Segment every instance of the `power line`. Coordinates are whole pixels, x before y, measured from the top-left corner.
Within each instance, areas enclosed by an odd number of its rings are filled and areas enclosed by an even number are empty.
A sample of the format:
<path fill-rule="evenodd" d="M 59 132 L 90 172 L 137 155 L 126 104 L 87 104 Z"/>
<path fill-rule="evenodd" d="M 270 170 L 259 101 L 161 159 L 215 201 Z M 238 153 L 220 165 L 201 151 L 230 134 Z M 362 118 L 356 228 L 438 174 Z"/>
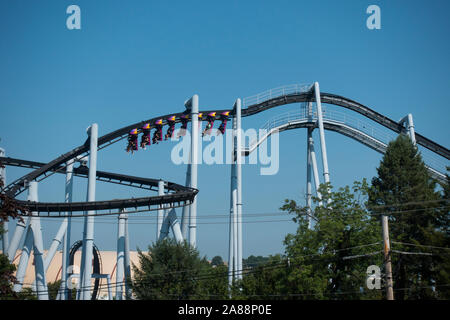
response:
<path fill-rule="evenodd" d="M 433 249 L 437 249 L 450 250 L 450 248 L 446 247 L 442 247 L 427 245 L 418 244 L 406 243 L 394 241 L 391 241 L 391 243 L 395 244 L 399 244 L 409 246 L 423 247 L 427 247 Z"/>
<path fill-rule="evenodd" d="M 450 208 L 450 205 L 447 206 L 419 208 L 406 210 L 391 211 L 384 214 L 391 215 L 395 213 L 409 213 L 418 212 L 430 209 L 439 209 Z M 243 218 L 250 216 L 251 217 L 258 217 L 273 216 L 289 214 L 290 213 L 281 212 L 277 213 L 244 214 Z M 144 221 L 148 218 L 156 221 L 156 216 L 150 216 L 148 217 L 138 217 L 140 218 L 144 218 L 144 220 L 139 220 L 131 222 L 128 222 L 128 224 L 158 224 L 155 222 L 150 222 Z M 109 224 L 117 224 L 117 222 L 107 220 L 115 220 L 118 218 L 96 218 L 96 223 Z M 272 220 L 266 221 L 262 220 L 248 221 L 241 221 L 247 223 L 270 222 L 282 222 L 293 221 L 291 217 L 291 219 L 281 220 Z M 210 215 L 205 216 L 199 216 L 200 218 L 209 219 L 229 218 L 229 216 L 222 215 L 218 216 Z M 223 222 L 197 222 L 200 224 L 229 224 L 229 221 L 225 221 Z M 56 218 L 50 217 L 39 217 L 44 219 L 49 218 L 45 221 L 60 222 L 56 219 L 64 219 L 65 217 Z M 381 213 L 368 213 L 369 216 L 374 216 L 383 214 Z M 85 223 L 82 221 L 72 220 L 72 223 Z M 133 219 L 131 216 L 127 219 Z M 341 213 L 344 215 L 346 213 Z M 106 219 L 104 220 L 99 220 L 101 219 Z"/>

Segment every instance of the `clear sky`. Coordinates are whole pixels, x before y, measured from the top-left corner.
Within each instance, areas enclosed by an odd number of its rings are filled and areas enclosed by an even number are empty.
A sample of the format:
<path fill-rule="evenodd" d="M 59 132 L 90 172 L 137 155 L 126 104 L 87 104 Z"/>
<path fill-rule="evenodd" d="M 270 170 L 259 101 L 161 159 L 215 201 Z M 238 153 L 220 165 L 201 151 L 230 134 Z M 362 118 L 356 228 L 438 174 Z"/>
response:
<path fill-rule="evenodd" d="M 396 121 L 412 112 L 417 132 L 445 146 L 449 146 L 449 137 L 450 65 L 449 18 L 450 3 L 446 0 L 420 1 L 402 0 L 244 1 L 109 1 L 65 0 L 43 1 L 5 0 L 0 2 L 0 145 L 10 157 L 46 162 L 82 144 L 86 139 L 85 129 L 94 122 L 98 123 L 100 135 L 141 120 L 184 110 L 183 102 L 194 94 L 200 95 L 200 109 L 230 108 L 235 100 L 286 84 L 319 82 L 322 91 L 339 94 L 362 103 Z M 306 133 L 304 129 L 282 133 L 280 137 L 280 171 L 275 176 L 260 176 L 258 165 L 243 167 L 243 210 L 244 214 L 243 237 L 244 256 L 282 253 L 285 234 L 295 231 L 296 225 L 290 221 L 287 215 L 275 215 L 286 197 L 303 203 L 306 183 Z M 210 258 L 219 254 L 227 261 L 228 229 L 225 216 L 229 210 L 230 167 L 225 165 L 199 167 L 198 224 L 197 238 L 199 251 Z M 99 152 L 98 169 L 126 174 L 163 179 L 184 184 L 185 166 L 175 166 L 170 160 L 171 143 L 167 142 L 131 156 L 124 151 L 125 141 Z M 334 132 L 326 132 L 331 181 L 334 186 L 343 186 L 365 177 L 371 179 L 381 158 L 378 153 Z M 138 246 L 143 249 L 156 238 L 155 212 L 130 216 L 130 238 L 132 251 Z M 97 218 L 95 228 L 95 243 L 102 250 L 115 250 L 117 231 L 116 218 Z M 41 201 L 64 201 L 64 176 L 53 176 L 38 186 Z M 127 198 L 146 195 L 143 191 L 97 183 L 97 199 Z M 243 128 L 257 128 L 276 113 L 300 107 L 291 105 L 243 120 Z M 381 30 L 368 30 L 366 9 L 371 3 L 381 7 Z M 67 30 L 67 6 L 75 4 L 81 8 L 81 30 Z M 46 219 L 43 223 L 44 243 L 47 248 L 61 221 Z M 84 201 L 87 181 L 78 177 L 74 201 Z M 11 181 L 30 171 L 7 167 L 7 181 Z M 72 241 L 82 238 L 82 219 L 73 222 Z M 315 132 L 316 146 L 319 151 L 318 136 Z M 251 216 L 262 213 L 272 213 L 266 216 Z"/>

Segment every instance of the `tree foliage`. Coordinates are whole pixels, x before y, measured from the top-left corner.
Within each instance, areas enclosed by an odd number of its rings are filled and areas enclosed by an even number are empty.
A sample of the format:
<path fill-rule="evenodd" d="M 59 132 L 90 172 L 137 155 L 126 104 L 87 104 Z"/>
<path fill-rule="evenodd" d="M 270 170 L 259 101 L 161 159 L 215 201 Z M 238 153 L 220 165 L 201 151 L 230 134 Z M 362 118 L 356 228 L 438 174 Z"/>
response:
<path fill-rule="evenodd" d="M 315 207 L 312 211 L 316 222 L 309 228 L 308 216 L 310 207 L 300 206 L 293 200 L 286 200 L 281 209 L 295 215 L 293 219 L 299 225 L 296 233 L 287 235 L 284 242 L 286 254 L 271 256 L 265 262 L 248 267 L 244 273 L 243 279 L 240 283 L 241 289 L 239 298 L 261 299 L 358 299 L 381 298 L 381 291 L 372 291 L 365 288 L 367 267 L 372 264 L 381 265 L 381 254 L 364 256 L 368 253 L 376 252 L 381 249 L 380 238 L 381 231 L 378 222 L 368 214 L 366 207 L 368 184 L 364 181 L 355 183 L 352 190 L 348 187 L 333 191 L 331 185 L 322 185 L 319 190 L 323 195 L 322 200 L 314 196 L 313 200 Z M 360 258 L 348 259 L 346 258 L 360 255 L 364 255 Z M 319 206 L 319 202 L 327 205 Z M 366 243 L 370 246 L 360 246 Z"/>
<path fill-rule="evenodd" d="M 443 247 L 448 247 L 449 242 L 448 225 L 448 207 L 443 207 L 439 200 L 443 197 L 437 190 L 436 181 L 431 178 L 418 150 L 407 136 L 401 135 L 390 143 L 382 160 L 377 170 L 378 175 L 372 179 L 372 187 L 369 194 L 369 201 L 372 213 L 388 215 L 390 239 L 393 243 L 392 247 L 397 251 L 404 252 L 408 251 L 419 252 L 426 250 L 422 245 L 429 245 Z M 410 255 L 398 253 L 392 254 L 393 276 L 395 299 L 423 299 L 438 298 L 443 295 L 448 295 L 447 288 L 433 290 L 432 286 L 438 284 L 437 279 L 449 284 L 448 269 L 448 260 L 445 256 L 445 251 L 434 255 Z M 410 244 L 415 246 L 401 245 L 401 243 Z M 445 270 L 446 275 L 441 274 Z"/>
<path fill-rule="evenodd" d="M 380 225 L 368 214 L 366 206 L 368 189 L 367 181 L 363 180 L 362 182 L 355 182 L 351 190 L 348 186 L 335 191 L 330 184 L 321 185 L 319 190 L 323 198 L 313 197 L 313 202 L 316 206 L 312 211 L 315 223 L 312 228 L 308 228 L 307 214 L 310 208 L 300 207 L 292 200 L 286 200 L 285 205 L 280 209 L 296 214 L 295 221 L 300 223 L 296 234 L 290 234 L 285 238 L 286 253 L 292 267 L 292 272 L 289 276 L 293 291 L 299 293 L 299 298 L 312 299 L 358 299 L 379 296 L 377 292 L 369 291 L 365 288 L 367 266 L 374 265 L 381 265 L 381 255 L 370 255 L 380 250 Z"/>
<path fill-rule="evenodd" d="M 221 256 L 216 256 L 212 258 L 211 263 L 212 266 L 219 266 L 224 264 L 223 260 Z"/>
<path fill-rule="evenodd" d="M 147 255 L 140 250 L 138 251 L 139 261 L 139 267 L 133 265 L 134 273 L 134 277 L 132 287 L 134 292 L 138 299 L 162 299 L 166 300 L 177 299 L 218 299 L 225 298 L 227 294 L 227 277 L 226 268 L 224 265 L 213 268 L 206 259 L 205 257 L 201 258 L 198 251 L 186 242 L 179 243 L 172 239 L 164 239 L 149 246 Z"/>
<path fill-rule="evenodd" d="M 18 299 L 19 297 L 12 289 L 13 284 L 17 281 L 14 274 L 16 267 L 10 263 L 8 257 L 4 254 L 0 254 L 0 295 L 2 299 Z M 0 177 L 0 234 L 3 239 L 4 229 L 3 225 L 5 221 L 9 221 L 10 218 L 17 218 L 22 220 L 20 214 L 27 213 L 27 210 L 17 205 L 17 203 L 3 192 L 4 182 Z M 0 168 L 4 168 L 4 167 L 0 161 Z"/>
<path fill-rule="evenodd" d="M 10 218 L 16 219 L 17 218 L 22 220 L 22 215 L 29 214 L 29 210 L 17 204 L 17 202 L 6 194 L 2 189 L 4 187 L 4 183 L 2 179 L 0 179 L 0 220 L 2 226 L 4 221 L 9 221 Z M 4 168 L 3 164 L 0 161 L 0 168 Z"/>
<path fill-rule="evenodd" d="M 15 265 L 11 264 L 7 256 L 3 254 L 0 254 L 0 299 L 13 299 L 18 297 L 13 290 L 13 287 L 12 287 L 16 280 L 14 273 L 16 269 Z"/>

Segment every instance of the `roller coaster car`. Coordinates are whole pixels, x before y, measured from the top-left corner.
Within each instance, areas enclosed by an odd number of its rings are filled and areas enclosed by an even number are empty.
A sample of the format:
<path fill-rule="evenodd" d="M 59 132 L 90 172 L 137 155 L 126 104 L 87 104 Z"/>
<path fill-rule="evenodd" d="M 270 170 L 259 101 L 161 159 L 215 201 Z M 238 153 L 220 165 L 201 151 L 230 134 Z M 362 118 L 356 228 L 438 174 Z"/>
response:
<path fill-rule="evenodd" d="M 217 131 L 217 135 L 222 134 L 226 133 L 225 132 L 228 119 L 229 112 L 224 112 L 220 115 L 220 119 L 222 122 L 219 127 Z"/>
<path fill-rule="evenodd" d="M 138 150 L 138 134 L 137 129 L 132 129 L 128 135 L 128 144 L 126 150 L 127 152 L 131 152 L 130 151 L 133 153 Z"/>
<path fill-rule="evenodd" d="M 150 128 L 143 127 L 143 134 L 141 138 L 141 142 L 140 144 L 141 148 L 145 150 L 146 149 L 146 145 L 151 145 L 150 132 Z"/>
<path fill-rule="evenodd" d="M 183 136 L 185 136 L 189 120 L 189 116 L 187 115 L 182 115 L 180 119 L 182 124 L 181 125 L 180 130 L 178 134 L 178 137 Z"/>
<path fill-rule="evenodd" d="M 172 138 L 175 127 L 175 116 L 173 116 L 167 119 L 167 120 L 169 127 L 165 136 L 165 140 Z"/>
<path fill-rule="evenodd" d="M 153 144 L 158 144 L 158 141 L 162 141 L 163 140 L 162 135 L 162 119 L 161 119 L 155 122 L 155 124 L 156 127 L 154 128 L 156 129 L 153 135 L 152 140 Z"/>
<path fill-rule="evenodd" d="M 207 124 L 204 131 L 202 133 L 202 137 L 207 134 L 209 135 L 212 128 L 214 124 L 215 118 L 216 113 L 214 112 L 207 114 Z"/>

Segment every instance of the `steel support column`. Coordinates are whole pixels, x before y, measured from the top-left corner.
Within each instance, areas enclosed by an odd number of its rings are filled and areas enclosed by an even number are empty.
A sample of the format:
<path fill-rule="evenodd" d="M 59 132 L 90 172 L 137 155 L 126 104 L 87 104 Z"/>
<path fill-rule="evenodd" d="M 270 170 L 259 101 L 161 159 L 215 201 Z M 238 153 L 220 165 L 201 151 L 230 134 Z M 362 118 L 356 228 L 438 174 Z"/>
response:
<path fill-rule="evenodd" d="M 233 144 L 232 146 L 233 154 L 231 182 L 231 201 L 232 223 L 232 235 L 233 239 L 232 241 L 233 249 L 232 247 L 233 276 L 233 280 L 237 279 L 239 270 L 238 265 L 238 211 L 237 207 L 238 197 L 237 183 L 238 177 L 237 171 L 238 166 L 237 164 L 238 160 L 237 147 L 238 141 L 237 137 L 238 133 L 238 124 L 237 115 L 233 119 L 232 127 L 233 133 Z"/>
<path fill-rule="evenodd" d="M 308 128 L 307 131 L 307 166 L 306 164 L 307 170 L 307 176 L 306 197 L 307 208 L 308 218 L 307 216 L 308 222 L 308 228 L 311 229 L 312 225 L 312 221 L 311 217 L 312 213 L 312 180 L 311 173 L 312 169 L 311 160 L 311 148 L 310 139 L 312 139 L 312 128 Z"/>
<path fill-rule="evenodd" d="M 35 269 L 35 273 L 37 296 L 39 300 L 49 300 L 48 294 L 46 278 L 46 273 L 44 264 L 43 253 L 44 252 L 43 245 L 41 225 L 40 218 L 37 212 L 32 212 L 32 215 L 30 223 L 30 227 L 32 231 L 33 235 L 33 252 Z M 30 195 L 29 200 L 38 202 L 38 185 L 36 181 L 32 181 L 29 185 L 29 193 Z"/>
<path fill-rule="evenodd" d="M 118 217 L 118 228 L 117 249 L 116 272 L 116 284 L 117 282 L 116 291 L 116 300 L 123 300 L 123 292 L 124 270 L 124 262 L 125 240 L 125 213 L 121 212 Z"/>
<path fill-rule="evenodd" d="M 309 145 L 311 160 L 313 172 L 313 175 L 315 184 L 316 194 L 319 199 L 323 199 L 319 190 L 320 182 L 319 178 L 318 169 L 315 152 L 314 145 L 314 141 L 312 135 L 312 130 L 311 132 L 311 136 L 308 136 Z M 320 201 L 318 205 L 322 205 L 322 201 Z"/>
<path fill-rule="evenodd" d="M 190 187 L 197 189 L 197 177 L 198 155 L 198 144 L 199 134 L 198 121 L 199 99 L 198 95 L 194 95 L 191 99 L 191 131 L 192 129 L 191 138 L 191 180 Z M 197 211 L 197 197 L 196 195 L 190 206 L 189 233 L 189 242 L 192 247 L 196 248 L 196 231 L 197 225 L 196 221 Z"/>
<path fill-rule="evenodd" d="M 160 209 L 158 209 L 157 214 L 157 227 L 156 240 L 157 242 L 160 238 L 160 236 L 162 225 L 164 220 L 165 210 L 163 209 L 163 205 L 160 205 Z M 158 182 L 158 195 L 160 196 L 164 195 L 164 181 L 160 179 Z"/>
<path fill-rule="evenodd" d="M 189 215 L 190 210 L 190 206 L 184 206 L 182 210 L 181 225 L 181 230 L 183 238 L 183 239 L 187 240 L 188 233 Z M 186 176 L 186 180 L 185 185 L 186 187 L 190 187 L 191 173 L 191 152 L 189 152 L 189 161 L 187 165 Z"/>
<path fill-rule="evenodd" d="M 16 227 L 9 246 L 8 251 L 8 257 L 11 263 L 13 261 L 17 252 L 21 240 L 26 228 L 29 221 L 29 217 L 28 216 L 23 218 L 23 221 L 17 220 Z"/>
<path fill-rule="evenodd" d="M 238 98 L 235 103 L 236 109 L 236 122 L 237 126 L 236 137 L 236 142 L 235 146 L 236 150 L 236 187 L 237 199 L 236 203 L 237 215 L 237 261 L 238 279 L 242 279 L 242 151 L 242 136 L 241 113 L 241 99 Z"/>
<path fill-rule="evenodd" d="M 409 136 L 413 144 L 416 145 L 415 131 L 414 127 L 413 118 L 412 114 L 408 114 L 407 119 L 407 127 L 409 134 Z"/>
<path fill-rule="evenodd" d="M 128 213 L 124 216 L 126 217 L 125 222 L 125 254 L 124 258 L 125 284 L 125 290 L 126 299 L 130 299 L 132 293 L 128 280 L 131 279 L 131 269 L 130 264 L 131 266 L 130 257 L 129 234 L 128 229 Z"/>
<path fill-rule="evenodd" d="M 80 291 L 79 300 L 91 300 L 91 289 L 92 267 L 93 250 L 94 230 L 94 217 L 95 211 L 89 210 L 85 218 L 83 240 L 83 245 L 81 266 L 80 273 L 81 271 L 80 284 Z M 89 169 L 88 176 L 88 185 L 87 200 L 88 202 L 95 201 L 95 186 L 96 180 L 97 158 L 98 134 L 98 125 L 95 123 L 88 128 L 88 133 L 90 137 Z"/>
<path fill-rule="evenodd" d="M 22 290 L 23 282 L 28 263 L 32 249 L 34 254 L 35 282 L 35 289 L 37 292 L 37 296 L 39 300 L 48 300 L 48 296 L 47 285 L 44 266 L 42 233 L 41 228 L 40 219 L 37 212 L 32 212 L 21 256 L 16 276 L 18 283 L 14 285 L 14 291 L 18 292 Z M 36 181 L 29 182 L 28 191 L 28 196 L 27 200 L 29 201 L 38 202 L 38 185 Z"/>
<path fill-rule="evenodd" d="M 234 237 L 234 212 L 233 207 L 234 209 L 234 203 L 233 192 L 235 188 L 234 186 L 235 178 L 234 180 L 235 174 L 235 157 L 234 140 L 234 136 L 231 141 L 232 145 L 231 150 L 232 155 L 231 158 L 232 165 L 231 163 L 230 187 L 230 201 L 229 232 L 229 241 L 228 264 L 228 281 L 230 288 L 232 284 L 234 279 L 234 270 L 235 272 L 234 263 L 235 259 L 234 242 L 235 244 Z M 234 135 L 235 120 L 233 117 L 233 137 Z"/>
<path fill-rule="evenodd" d="M 168 236 L 169 232 L 169 228 L 171 228 L 174 236 L 177 242 L 183 242 L 183 239 L 179 223 L 177 218 L 175 209 L 173 207 L 168 213 L 164 220 L 162 226 L 159 240 L 162 240 Z"/>
<path fill-rule="evenodd" d="M 323 116 L 321 102 L 319 83 L 315 81 L 314 86 L 314 87 L 316 102 L 317 112 L 319 132 L 320 138 L 322 158 L 323 168 L 323 174 L 325 183 L 326 183 L 330 182 L 328 164 L 325 137 L 323 121 Z"/>
<path fill-rule="evenodd" d="M 69 264 L 70 243 L 71 241 L 70 237 L 71 235 L 71 220 L 70 213 L 66 211 L 67 221 L 67 226 L 63 241 L 62 260 L 61 283 L 61 287 L 62 294 L 59 296 L 65 300 L 69 300 L 70 290 L 67 284 L 67 276 Z M 72 202 L 73 190 L 73 170 L 74 160 L 69 160 L 66 164 L 66 169 L 65 192 L 65 202 L 68 203 Z"/>
<path fill-rule="evenodd" d="M 33 236 L 31 226 L 28 226 L 25 237 L 24 243 L 22 248 L 19 262 L 16 273 L 16 278 L 17 282 L 12 289 L 16 292 L 20 292 L 22 288 L 25 275 L 32 249 L 33 249 Z"/>

